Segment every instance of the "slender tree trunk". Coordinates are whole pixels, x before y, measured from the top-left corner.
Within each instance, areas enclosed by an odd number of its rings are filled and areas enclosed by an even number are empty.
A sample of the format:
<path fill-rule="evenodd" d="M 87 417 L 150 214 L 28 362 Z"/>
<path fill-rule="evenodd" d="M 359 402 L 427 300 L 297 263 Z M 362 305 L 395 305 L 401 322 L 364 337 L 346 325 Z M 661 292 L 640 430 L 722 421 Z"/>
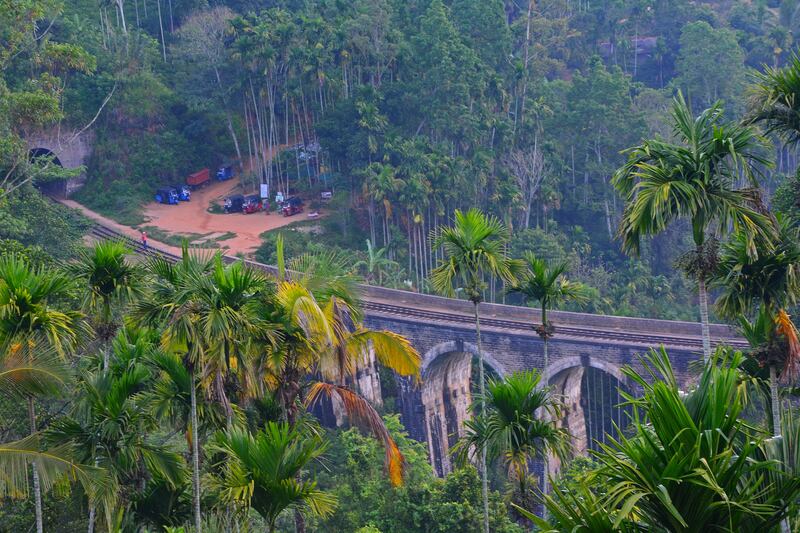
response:
<path fill-rule="evenodd" d="M 547 376 L 549 365 L 549 339 L 547 329 L 547 306 L 542 304 L 541 315 L 543 331 L 543 376 L 545 380 L 548 380 Z M 546 496 L 549 492 L 549 454 L 543 454 L 544 470 L 542 486 L 542 491 Z M 550 384 L 546 381 L 542 384 L 546 387 Z M 545 507 L 543 512 L 545 519 L 547 511 Z"/>
<path fill-rule="evenodd" d="M 224 91 L 225 91 L 218 68 L 215 65 L 213 68 L 220 92 L 228 129 L 233 141 L 238 160 L 242 163 L 242 156 L 237 136 L 234 129 L 232 122 L 231 114 L 228 108 L 227 101 Z"/>
<path fill-rule="evenodd" d="M 476 330 L 476 336 L 479 364 L 480 415 L 485 416 L 486 407 L 485 402 L 485 380 L 484 361 L 481 338 L 479 312 L 479 303 L 474 303 L 474 310 Z M 480 469 L 481 473 L 484 533 L 489 533 L 488 485 L 487 458 L 487 451 L 485 445 L 481 450 Z"/>
<path fill-rule="evenodd" d="M 772 427 L 772 433 L 773 437 L 780 437 L 782 433 L 780 404 L 778 386 L 777 370 L 774 364 L 769 366 L 769 379 L 772 419 L 771 423 Z M 780 525 L 782 533 L 789 533 L 790 529 L 788 521 L 788 518 L 784 518 Z"/>
<path fill-rule="evenodd" d="M 90 503 L 88 523 L 87 533 L 93 533 L 94 529 L 94 526 L 96 518 L 96 507 L 94 503 Z"/>
<path fill-rule="evenodd" d="M 193 506 L 195 526 L 196 533 L 201 533 L 202 529 L 200 499 L 200 475 L 199 452 L 198 429 L 196 387 L 194 369 L 191 369 L 190 374 L 191 432 L 192 438 L 192 471 L 193 493 Z"/>
<path fill-rule="evenodd" d="M 43 520 L 42 503 L 40 481 L 38 472 L 36 462 L 32 460 L 31 464 L 32 468 L 33 489 L 34 495 L 35 513 L 36 529 L 37 533 L 43 533 Z M 34 400 L 32 396 L 29 396 L 28 401 L 28 414 L 31 434 L 36 433 L 36 421 L 34 404 Z"/>
<path fill-rule="evenodd" d="M 702 274 L 698 279 L 698 287 L 701 324 L 704 360 L 706 361 L 710 358 L 711 352 L 710 332 L 708 310 L 707 293 L 705 280 Z"/>
<path fill-rule="evenodd" d="M 161 11 L 160 4 L 161 0 L 157 0 L 157 8 L 160 32 L 162 48 L 162 53 L 164 62 L 166 62 L 166 49 L 164 36 L 162 16 Z"/>
<path fill-rule="evenodd" d="M 775 365 L 770 365 L 769 370 L 769 377 L 770 395 L 772 415 L 772 433 L 775 438 L 781 435 L 780 408 L 777 373 Z"/>

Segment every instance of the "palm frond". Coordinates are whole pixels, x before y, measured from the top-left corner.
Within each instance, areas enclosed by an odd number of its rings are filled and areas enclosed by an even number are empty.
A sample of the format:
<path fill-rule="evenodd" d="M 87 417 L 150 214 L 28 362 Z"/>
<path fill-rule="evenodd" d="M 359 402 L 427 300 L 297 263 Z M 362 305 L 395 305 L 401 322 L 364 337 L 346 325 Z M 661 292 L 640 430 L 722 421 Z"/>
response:
<path fill-rule="evenodd" d="M 345 387 L 319 382 L 315 382 L 310 389 L 306 401 L 306 406 L 312 406 L 321 395 L 338 399 L 348 415 L 355 423 L 365 425 L 375 437 L 379 439 L 383 444 L 385 452 L 385 466 L 389 479 L 394 486 L 399 486 L 403 484 L 405 460 L 397 445 L 391 436 L 379 414 L 366 400 L 353 391 Z"/>

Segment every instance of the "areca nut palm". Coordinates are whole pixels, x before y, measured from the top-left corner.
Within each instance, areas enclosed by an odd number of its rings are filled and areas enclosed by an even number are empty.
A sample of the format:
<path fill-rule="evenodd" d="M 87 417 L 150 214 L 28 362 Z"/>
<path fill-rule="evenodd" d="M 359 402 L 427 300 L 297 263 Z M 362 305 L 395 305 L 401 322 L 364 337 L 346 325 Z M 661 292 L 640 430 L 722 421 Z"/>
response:
<path fill-rule="evenodd" d="M 466 434 L 455 446 L 454 453 L 461 462 L 466 462 L 478 450 L 487 449 L 487 460 L 503 459 L 511 480 L 516 481 L 522 500 L 527 496 L 530 465 L 537 457 L 545 459 L 549 453 L 565 459 L 568 451 L 570 436 L 565 429 L 558 427 L 557 421 L 561 419 L 563 405 L 550 388 L 540 386 L 542 374 L 534 371 L 513 373 L 505 379 L 489 380 L 487 386 L 486 413 L 465 422 Z"/>
<path fill-rule="evenodd" d="M 268 422 L 265 428 L 253 435 L 245 429 L 231 427 L 225 433 L 219 432 L 209 444 L 209 449 L 223 457 L 218 465 L 221 473 L 214 478 L 214 487 L 225 502 L 239 504 L 257 511 L 266 522 L 270 532 L 275 531 L 276 520 L 283 511 L 290 509 L 311 513 L 318 516 L 327 516 L 334 510 L 336 502 L 335 497 L 318 489 L 315 482 L 300 480 L 299 473 L 312 461 L 320 457 L 326 451 L 326 443 L 319 434 L 284 423 Z"/>
<path fill-rule="evenodd" d="M 800 491 L 800 479 L 776 468 L 778 457 L 772 455 L 762 433 L 754 430 L 742 414 L 748 402 L 740 370 L 743 354 L 720 347 L 707 363 L 694 388 L 688 392 L 682 391 L 665 350 L 653 350 L 642 359 L 643 374 L 626 367 L 624 374 L 644 391 L 640 397 L 626 396 L 633 408 L 632 434 L 610 439 L 596 456 L 601 465 L 597 480 L 609 487 L 606 503 L 617 513 L 617 525 L 627 520 L 634 520 L 649 529 L 676 531 L 768 531 L 777 526 L 787 515 L 789 502 L 795 501 Z"/>
<path fill-rule="evenodd" d="M 12 442 L 0 443 L 0 494 L 14 496 L 26 496 L 28 485 L 28 465 L 36 469 L 39 490 L 48 491 L 59 478 L 65 475 L 80 482 L 87 494 L 93 497 L 105 489 L 107 480 L 102 469 L 82 464 L 72 446 L 66 445 L 44 447 L 41 432 L 36 432 L 25 438 Z M 12 400 L 56 393 L 72 380 L 72 373 L 69 363 L 44 341 L 33 336 L 19 337 L 4 342 L 0 348 L 0 390 L 6 398 Z"/>
<path fill-rule="evenodd" d="M 765 124 L 767 133 L 778 134 L 787 144 L 794 145 L 800 141 L 800 57 L 795 51 L 786 67 L 778 68 L 766 66 L 760 71 L 755 73 L 755 82 L 751 87 L 748 102 L 749 109 L 746 118 L 748 122 Z"/>
<path fill-rule="evenodd" d="M 479 308 L 486 285 L 484 276 L 495 276 L 509 284 L 513 284 L 520 265 L 506 254 L 505 245 L 508 239 L 508 231 L 502 222 L 494 216 L 487 216 L 475 207 L 466 212 L 455 210 L 453 226 L 436 229 L 433 235 L 433 248 L 437 249 L 442 248 L 446 256 L 431 273 L 430 282 L 435 291 L 446 296 L 455 296 L 457 289 L 461 289 L 473 304 L 479 365 L 480 413 L 485 413 L 485 371 L 480 329 Z M 486 449 L 481 451 L 480 465 L 482 481 L 482 492 L 484 519 L 484 532 L 488 533 L 488 474 L 486 470 Z"/>
<path fill-rule="evenodd" d="M 551 266 L 544 259 L 536 257 L 533 252 L 525 252 L 524 261 L 527 268 L 525 272 L 518 276 L 517 281 L 509 288 L 508 292 L 521 295 L 528 302 L 539 302 L 541 312 L 541 325 L 535 328 L 538 335 L 542 338 L 544 346 L 544 371 L 546 375 L 548 364 L 548 342 L 555 332 L 555 328 L 547 318 L 547 312 L 552 306 L 561 302 L 572 301 L 580 303 L 586 302 L 589 297 L 588 288 L 582 283 L 569 281 L 564 275 L 567 268 L 567 262 L 561 262 Z"/>
<path fill-rule="evenodd" d="M 652 139 L 628 150 L 629 160 L 613 175 L 612 182 L 626 202 L 619 230 L 625 252 L 638 254 L 642 237 L 661 233 L 678 219 L 687 219 L 691 225 L 695 249 L 684 257 L 683 263 L 688 273 L 697 279 L 704 357 L 708 358 L 711 352 L 706 282 L 716 258 L 716 241 L 708 236 L 710 229 L 721 235 L 732 229 L 746 234 L 749 252 L 755 256 L 757 241 L 767 247 L 773 230 L 768 217 L 764 215 L 757 180 L 758 168 L 771 166 L 771 162 L 764 154 L 764 140 L 752 127 L 724 121 L 721 103 L 716 103 L 695 117 L 680 92 L 673 104 L 671 115 L 674 141 Z M 742 187 L 737 184 L 743 181 L 747 184 Z"/>
<path fill-rule="evenodd" d="M 109 367 L 109 341 L 114 336 L 117 326 L 114 322 L 115 315 L 120 308 L 133 301 L 141 292 L 143 280 L 139 268 L 127 259 L 131 251 L 122 241 L 104 240 L 89 248 L 80 249 L 77 260 L 67 264 L 67 271 L 84 285 L 84 297 L 83 306 L 87 313 L 94 316 L 95 324 L 94 328 L 103 345 L 104 361 L 105 368 Z"/>
<path fill-rule="evenodd" d="M 137 302 L 133 310 L 133 316 L 145 325 L 162 328 L 161 346 L 166 352 L 178 354 L 189 373 L 190 411 L 189 416 L 192 462 L 192 483 L 194 526 L 197 533 L 202 533 L 200 469 L 200 448 L 198 434 L 197 397 L 197 373 L 205 363 L 205 338 L 198 311 L 202 308 L 196 298 L 196 294 L 189 289 L 193 280 L 208 274 L 212 266 L 208 259 L 189 252 L 188 246 L 184 244 L 181 258 L 175 265 L 160 256 L 153 257 L 145 267 L 152 279 L 150 290 L 146 297 Z"/>
<path fill-rule="evenodd" d="M 209 274 L 195 272 L 186 277 L 186 281 L 181 291 L 181 298 L 193 302 L 193 313 L 197 320 L 198 332 L 201 336 L 197 341 L 203 345 L 205 356 L 203 373 L 211 379 L 210 388 L 212 397 L 222 405 L 230 425 L 233 418 L 233 407 L 226 389 L 237 391 L 242 395 L 247 395 L 255 385 L 247 381 L 248 374 L 244 371 L 247 347 L 251 337 L 272 340 L 274 336 L 274 326 L 260 316 L 257 296 L 269 286 L 265 275 L 239 261 L 229 265 L 224 265 L 220 254 L 215 254 Z"/>
<path fill-rule="evenodd" d="M 173 488 L 179 485 L 186 472 L 180 454 L 148 438 L 149 434 L 157 428 L 158 420 L 150 411 L 146 403 L 140 401 L 140 394 L 150 382 L 151 372 L 141 363 L 134 363 L 129 368 L 116 372 L 105 370 L 82 374 L 78 384 L 77 395 L 69 415 L 54 421 L 45 433 L 47 441 L 59 445 L 70 444 L 77 450 L 81 461 L 103 467 L 108 474 L 110 485 L 101 498 L 90 500 L 88 532 L 94 531 L 97 503 L 101 504 L 110 531 L 114 515 L 121 516 L 126 506 L 120 504 L 120 487 L 125 479 L 143 478 L 145 474 L 157 476 Z"/>
<path fill-rule="evenodd" d="M 43 345 L 48 346 L 63 357 L 77 344 L 80 334 L 85 331 L 81 313 L 71 311 L 62 311 L 52 305 L 52 301 L 68 295 L 71 291 L 71 280 L 63 274 L 42 266 L 35 268 L 22 259 L 12 255 L 0 259 L 0 341 L 7 347 L 21 339 L 37 338 Z M 41 533 L 43 529 L 43 521 L 39 472 L 34 461 L 32 468 L 36 524 L 37 533 Z M 31 434 L 36 434 L 36 420 L 33 395 L 28 395 L 28 412 Z"/>
<path fill-rule="evenodd" d="M 751 344 L 753 353 L 761 364 L 769 368 L 771 423 L 774 434 L 778 434 L 781 428 L 778 392 L 778 377 L 788 378 L 796 376 L 800 362 L 800 346 L 797 341 L 797 331 L 785 310 L 800 300 L 800 231 L 791 220 L 779 216 L 775 219 L 777 236 L 769 249 L 761 250 L 755 258 L 747 252 L 746 236 L 737 232 L 722 248 L 720 260 L 714 275 L 714 284 L 722 290 L 715 304 L 722 316 L 740 319 L 743 332 Z M 756 306 L 760 306 L 756 320 L 751 323 L 743 317 L 752 312 Z"/>
<path fill-rule="evenodd" d="M 791 455 L 780 449 L 783 439 L 764 438 L 763 432 L 753 428 L 743 415 L 748 399 L 740 370 L 743 354 L 720 347 L 705 366 L 696 384 L 687 393 L 680 385 L 664 348 L 651 351 L 642 358 L 643 373 L 625 368 L 625 374 L 643 390 L 640 396 L 625 395 L 632 406 L 632 421 L 628 431 L 604 444 L 594 457 L 600 466 L 589 471 L 575 492 L 568 484 L 556 489 L 546 499 L 550 523 L 534 519 L 541 531 L 674 531 L 689 532 L 722 531 L 773 531 L 787 515 L 800 490 L 800 481 L 792 468 L 780 466 Z"/>

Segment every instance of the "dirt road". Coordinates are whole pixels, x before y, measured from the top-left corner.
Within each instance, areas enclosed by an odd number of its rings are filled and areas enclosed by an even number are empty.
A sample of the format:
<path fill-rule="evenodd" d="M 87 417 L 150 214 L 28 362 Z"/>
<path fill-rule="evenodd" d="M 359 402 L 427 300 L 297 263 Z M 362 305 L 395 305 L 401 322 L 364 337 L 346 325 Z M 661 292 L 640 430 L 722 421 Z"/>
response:
<path fill-rule="evenodd" d="M 239 253 L 250 254 L 261 244 L 260 234 L 307 218 L 307 211 L 291 217 L 285 217 L 274 212 L 267 214 L 263 212 L 246 215 L 241 213 L 225 214 L 212 214 L 207 211 L 212 202 L 221 203 L 226 195 L 239 193 L 238 178 L 225 182 L 214 181 L 209 185 L 193 192 L 191 201 L 173 205 L 151 203 L 145 206 L 143 215 L 148 221 L 142 226 L 154 226 L 163 231 L 176 235 L 206 235 L 208 239 L 228 233 L 235 233 L 234 237 L 218 241 L 219 245 L 233 254 Z"/>

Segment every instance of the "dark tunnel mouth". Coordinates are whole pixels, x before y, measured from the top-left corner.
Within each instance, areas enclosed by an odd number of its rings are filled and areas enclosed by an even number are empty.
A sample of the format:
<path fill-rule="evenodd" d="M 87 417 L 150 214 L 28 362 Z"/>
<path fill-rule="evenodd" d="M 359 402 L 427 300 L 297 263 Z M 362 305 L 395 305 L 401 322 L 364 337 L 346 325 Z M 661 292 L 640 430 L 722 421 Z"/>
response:
<path fill-rule="evenodd" d="M 34 164 L 41 163 L 41 160 L 46 158 L 54 164 L 58 166 L 63 168 L 63 165 L 60 160 L 55 153 L 48 149 L 39 147 L 40 148 L 34 148 L 29 151 L 29 159 L 30 163 Z"/>

